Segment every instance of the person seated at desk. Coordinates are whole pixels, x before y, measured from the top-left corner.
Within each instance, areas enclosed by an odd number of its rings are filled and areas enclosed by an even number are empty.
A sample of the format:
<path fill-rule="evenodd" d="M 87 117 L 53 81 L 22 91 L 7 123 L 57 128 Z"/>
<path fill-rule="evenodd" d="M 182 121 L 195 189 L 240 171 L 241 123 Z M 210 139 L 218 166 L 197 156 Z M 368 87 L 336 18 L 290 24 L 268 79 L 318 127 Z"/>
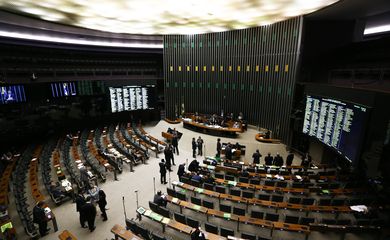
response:
<path fill-rule="evenodd" d="M 249 176 L 249 173 L 246 168 L 243 168 L 241 172 L 241 176 L 244 177 L 249 178 L 250 174 Z"/>
<path fill-rule="evenodd" d="M 191 231 L 191 240 L 204 240 L 206 239 L 205 235 L 202 231 L 200 227 L 198 227 Z"/>
<path fill-rule="evenodd" d="M 269 130 L 267 130 L 267 132 L 265 134 L 264 139 L 270 139 L 270 134 L 271 134 Z"/>
<path fill-rule="evenodd" d="M 233 126 L 231 127 L 234 128 L 240 128 L 240 123 L 238 122 L 234 122 Z"/>
<path fill-rule="evenodd" d="M 57 199 L 59 198 L 63 198 L 67 195 L 66 191 L 64 191 L 60 185 L 58 184 L 60 183 L 54 183 L 52 182 L 49 189 L 50 193 L 51 195 L 52 193 L 53 198 Z"/>
<path fill-rule="evenodd" d="M 230 141 L 225 148 L 225 155 L 226 159 L 231 160 L 232 160 L 233 154 L 232 149 L 232 145 L 231 147 Z"/>
<path fill-rule="evenodd" d="M 203 182 L 205 183 L 214 184 L 215 180 L 210 173 L 209 171 L 208 174 L 207 172 L 203 178 Z"/>
<path fill-rule="evenodd" d="M 157 204 L 159 206 L 166 207 L 167 205 L 167 201 L 165 195 L 159 190 L 155 196 L 154 195 L 153 203 Z"/>
<path fill-rule="evenodd" d="M 201 183 L 202 181 L 202 177 L 196 173 L 194 171 L 192 174 L 191 180 L 192 179 Z"/>

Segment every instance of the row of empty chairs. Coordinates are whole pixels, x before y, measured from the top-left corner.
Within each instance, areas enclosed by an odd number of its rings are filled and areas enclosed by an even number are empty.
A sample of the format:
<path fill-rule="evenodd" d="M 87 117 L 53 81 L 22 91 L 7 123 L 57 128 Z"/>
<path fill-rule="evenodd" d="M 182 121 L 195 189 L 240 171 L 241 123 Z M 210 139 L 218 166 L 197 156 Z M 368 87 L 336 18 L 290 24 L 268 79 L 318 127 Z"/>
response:
<path fill-rule="evenodd" d="M 32 216 L 32 212 L 29 211 L 27 202 L 28 198 L 26 195 L 26 185 L 25 187 L 26 182 L 28 169 L 33 151 L 33 146 L 28 146 L 21 156 L 21 157 L 16 166 L 16 168 L 12 175 L 13 183 L 13 191 L 15 199 L 16 208 L 26 233 L 29 237 L 34 238 L 38 236 L 37 230 L 33 222 Z"/>

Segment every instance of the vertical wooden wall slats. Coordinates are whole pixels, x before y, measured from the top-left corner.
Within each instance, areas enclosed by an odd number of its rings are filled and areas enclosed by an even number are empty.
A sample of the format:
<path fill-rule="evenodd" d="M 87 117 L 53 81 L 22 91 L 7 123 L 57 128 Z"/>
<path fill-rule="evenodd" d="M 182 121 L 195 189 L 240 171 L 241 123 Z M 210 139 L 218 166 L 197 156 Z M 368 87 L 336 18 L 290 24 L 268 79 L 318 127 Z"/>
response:
<path fill-rule="evenodd" d="M 302 28 L 302 17 L 298 17 L 266 26 L 234 31 L 193 35 L 170 35 L 164 36 L 164 89 L 167 118 L 176 118 L 175 114 L 180 115 L 183 102 L 186 112 L 213 113 L 220 114 L 222 109 L 225 115 L 233 112 L 235 116 L 241 111 L 250 124 L 271 129 L 276 137 L 288 142 L 290 138 L 290 114 L 292 105 L 294 89 L 299 65 Z M 284 71 L 288 64 L 288 72 Z M 255 71 L 258 65 L 259 70 Z"/>

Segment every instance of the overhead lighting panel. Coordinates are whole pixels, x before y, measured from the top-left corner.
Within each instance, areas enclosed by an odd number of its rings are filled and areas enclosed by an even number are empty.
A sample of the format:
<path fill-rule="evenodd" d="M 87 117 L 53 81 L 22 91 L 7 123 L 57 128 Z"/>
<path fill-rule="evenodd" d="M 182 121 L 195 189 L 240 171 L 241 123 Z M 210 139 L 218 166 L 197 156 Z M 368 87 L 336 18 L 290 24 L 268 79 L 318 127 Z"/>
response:
<path fill-rule="evenodd" d="M 138 34 L 186 34 L 191 33 L 195 34 L 213 32 L 219 29 L 230 30 L 255 27 L 265 23 L 269 24 L 289 18 L 310 13 L 339 1 L 340 0 L 210 0 L 116 0 L 112 1 L 102 0 L 25 0 L 0 0 L 0 8 L 49 21 L 108 32 Z"/>

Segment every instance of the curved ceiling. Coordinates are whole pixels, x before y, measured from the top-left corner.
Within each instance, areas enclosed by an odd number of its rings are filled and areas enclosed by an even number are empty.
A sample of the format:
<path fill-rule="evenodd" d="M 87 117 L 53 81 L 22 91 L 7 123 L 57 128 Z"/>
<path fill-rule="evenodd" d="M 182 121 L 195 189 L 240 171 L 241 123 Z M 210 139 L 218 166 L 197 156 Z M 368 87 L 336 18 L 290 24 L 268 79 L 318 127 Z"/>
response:
<path fill-rule="evenodd" d="M 0 9 L 14 12 L 53 22 L 85 28 L 115 33 L 146 34 L 193 34 L 224 31 L 266 25 L 289 18 L 310 13 L 339 1 L 340 0 L 110 0 L 38 0 L 0 0 Z"/>

